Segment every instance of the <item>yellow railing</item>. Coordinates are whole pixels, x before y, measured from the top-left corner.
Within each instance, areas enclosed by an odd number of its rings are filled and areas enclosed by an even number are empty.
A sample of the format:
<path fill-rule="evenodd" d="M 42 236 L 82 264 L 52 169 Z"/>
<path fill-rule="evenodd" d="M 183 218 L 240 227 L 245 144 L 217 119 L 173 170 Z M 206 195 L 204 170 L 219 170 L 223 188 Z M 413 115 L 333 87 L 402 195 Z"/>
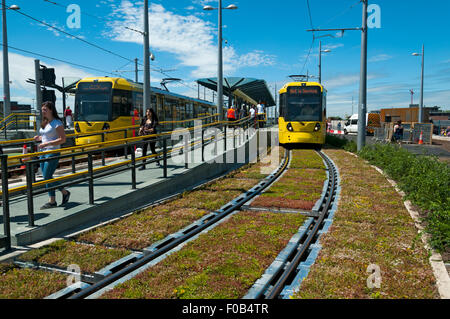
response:
<path fill-rule="evenodd" d="M 87 133 L 75 133 L 67 134 L 66 137 L 71 137 L 78 138 L 88 136 L 104 134 L 119 132 L 125 130 L 130 130 L 134 129 L 139 128 L 139 125 L 128 126 L 122 127 L 106 130 L 95 131 Z M 218 114 L 215 114 L 202 117 L 184 120 L 178 121 L 163 121 L 159 123 L 161 124 L 175 123 L 180 123 L 198 120 L 203 120 L 208 118 L 212 118 L 219 115 Z M 21 139 L 5 141 L 0 141 L 0 145 L 31 142 L 34 141 L 34 138 L 29 138 L 25 139 Z"/>
<path fill-rule="evenodd" d="M 156 134 L 141 136 L 126 138 L 119 139 L 108 141 L 75 146 L 46 151 L 29 153 L 25 154 L 17 155 L 8 157 L 8 162 L 18 163 L 22 162 L 22 159 L 25 158 L 37 157 L 43 155 L 57 153 L 61 153 L 61 155 L 69 154 L 87 150 L 101 149 L 103 145 L 104 147 L 111 146 L 111 144 L 127 144 L 133 142 L 138 141 L 149 138 L 155 137 L 159 137 L 171 135 L 174 131 L 167 132 Z M 182 129 L 191 131 L 199 128 L 203 128 L 213 126 L 220 124 L 227 124 L 226 120 L 221 122 L 215 122 L 187 128 Z M 34 139 L 25 139 L 28 141 Z"/>

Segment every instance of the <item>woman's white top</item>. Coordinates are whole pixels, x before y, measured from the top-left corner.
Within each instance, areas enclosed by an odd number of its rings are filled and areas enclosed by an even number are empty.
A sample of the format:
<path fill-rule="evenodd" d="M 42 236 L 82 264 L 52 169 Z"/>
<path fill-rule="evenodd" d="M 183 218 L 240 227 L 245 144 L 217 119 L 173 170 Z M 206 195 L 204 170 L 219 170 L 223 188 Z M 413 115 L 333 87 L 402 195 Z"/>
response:
<path fill-rule="evenodd" d="M 56 119 L 55 119 L 48 123 L 44 129 L 40 128 L 39 132 L 42 138 L 42 143 L 45 143 L 53 141 L 59 138 L 59 136 L 56 130 L 57 126 L 62 126 L 63 124 L 60 120 Z M 43 148 L 42 151 L 46 151 L 58 149 L 62 146 L 58 145 L 50 145 L 48 146 Z"/>

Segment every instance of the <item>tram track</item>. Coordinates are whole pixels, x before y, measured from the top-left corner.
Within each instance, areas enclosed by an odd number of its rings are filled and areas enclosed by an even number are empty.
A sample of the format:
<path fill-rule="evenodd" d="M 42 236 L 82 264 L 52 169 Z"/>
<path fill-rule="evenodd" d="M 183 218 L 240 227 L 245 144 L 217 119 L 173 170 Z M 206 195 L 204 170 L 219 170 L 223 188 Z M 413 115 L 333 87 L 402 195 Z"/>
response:
<path fill-rule="evenodd" d="M 296 276 L 298 275 L 300 270 L 299 266 L 301 262 L 306 260 L 308 256 L 312 251 L 311 246 L 317 243 L 319 237 L 318 233 L 324 225 L 324 221 L 328 216 L 333 204 L 336 199 L 336 192 L 338 185 L 338 175 L 337 170 L 333 162 L 323 152 L 319 151 L 317 152 L 323 159 L 327 166 L 329 171 L 327 187 L 317 208 L 312 211 L 313 219 L 305 223 L 306 227 L 301 231 L 297 237 L 297 243 L 295 248 L 291 250 L 288 256 L 285 256 L 283 264 L 278 264 L 275 271 L 266 272 L 265 276 L 255 285 L 244 298 L 249 299 L 275 299 L 282 298 L 282 292 L 291 285 Z M 307 214 L 311 212 L 304 212 Z"/>
<path fill-rule="evenodd" d="M 145 252 L 142 257 L 125 266 L 119 270 L 109 275 L 96 283 L 78 291 L 66 298 L 68 299 L 81 299 L 86 298 L 103 288 L 119 280 L 132 272 L 137 270 L 159 257 L 167 253 L 178 246 L 186 242 L 193 237 L 206 229 L 213 227 L 233 212 L 238 210 L 247 202 L 262 192 L 266 188 L 270 186 L 286 169 L 290 154 L 286 152 L 282 163 L 277 170 L 265 178 L 252 188 L 231 201 L 217 210 L 202 217 L 201 219 L 178 232 L 179 236 L 168 236 L 162 241 L 157 243 Z"/>
<path fill-rule="evenodd" d="M 52 298 L 75 299 L 88 298 L 105 287 L 123 278 L 148 264 L 181 245 L 205 230 L 211 228 L 232 213 L 241 210 L 256 210 L 258 207 L 251 208 L 248 203 L 280 178 L 287 167 L 289 162 L 289 154 L 286 152 L 284 160 L 277 170 L 265 178 L 255 186 L 248 191 L 240 195 L 219 209 L 211 213 L 207 214 L 198 220 L 174 234 L 168 236 L 162 240 L 144 249 L 131 250 L 130 254 L 112 263 L 108 266 L 104 268 L 102 273 L 96 272 L 84 272 L 81 274 L 58 266 L 42 263 L 28 262 L 16 263 L 16 265 L 26 268 L 38 268 L 49 271 L 58 272 L 62 274 L 74 276 L 79 276 L 80 281 L 70 289 L 65 289 Z M 317 217 L 317 212 L 286 209 L 270 209 L 268 211 L 284 213 L 298 213 L 313 217 Z M 78 244 L 90 245 L 90 242 L 79 242 Z M 111 249 L 118 248 L 111 245 Z"/>

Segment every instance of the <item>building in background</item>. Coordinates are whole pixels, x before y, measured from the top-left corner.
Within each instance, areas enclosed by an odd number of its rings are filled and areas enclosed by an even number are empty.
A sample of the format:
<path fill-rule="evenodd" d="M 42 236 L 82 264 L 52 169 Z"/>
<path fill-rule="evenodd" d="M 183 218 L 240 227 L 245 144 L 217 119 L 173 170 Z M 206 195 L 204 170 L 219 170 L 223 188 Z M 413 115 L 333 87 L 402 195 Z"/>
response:
<path fill-rule="evenodd" d="M 381 122 L 388 123 L 394 123 L 401 119 L 402 122 L 411 123 L 418 122 L 418 117 L 419 109 L 418 105 L 411 104 L 409 108 L 385 108 L 380 110 Z M 423 123 L 429 123 L 431 119 L 430 114 L 435 112 L 439 112 L 439 106 L 433 107 L 423 107 Z"/>

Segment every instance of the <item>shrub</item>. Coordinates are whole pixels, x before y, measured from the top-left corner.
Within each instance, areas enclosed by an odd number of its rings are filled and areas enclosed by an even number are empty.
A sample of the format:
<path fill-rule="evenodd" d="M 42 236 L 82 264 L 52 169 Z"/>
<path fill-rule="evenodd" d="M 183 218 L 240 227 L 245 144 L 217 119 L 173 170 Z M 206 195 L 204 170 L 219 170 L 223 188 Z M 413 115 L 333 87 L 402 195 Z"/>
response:
<path fill-rule="evenodd" d="M 445 163 L 439 162 L 436 157 L 422 156 L 416 156 L 401 148 L 395 145 L 375 144 L 376 145 L 365 146 L 358 154 L 372 164 L 383 169 L 389 177 L 397 181 L 399 186 L 406 193 L 406 198 L 412 201 L 416 205 L 421 208 L 426 215 L 426 230 L 431 236 L 431 246 L 439 251 L 450 249 L 450 167 Z"/>
<path fill-rule="evenodd" d="M 332 135 L 327 134 L 326 137 L 325 143 L 329 145 L 345 149 L 346 150 L 355 153 L 357 149 L 357 146 L 355 142 L 347 140 L 347 139 Z"/>

